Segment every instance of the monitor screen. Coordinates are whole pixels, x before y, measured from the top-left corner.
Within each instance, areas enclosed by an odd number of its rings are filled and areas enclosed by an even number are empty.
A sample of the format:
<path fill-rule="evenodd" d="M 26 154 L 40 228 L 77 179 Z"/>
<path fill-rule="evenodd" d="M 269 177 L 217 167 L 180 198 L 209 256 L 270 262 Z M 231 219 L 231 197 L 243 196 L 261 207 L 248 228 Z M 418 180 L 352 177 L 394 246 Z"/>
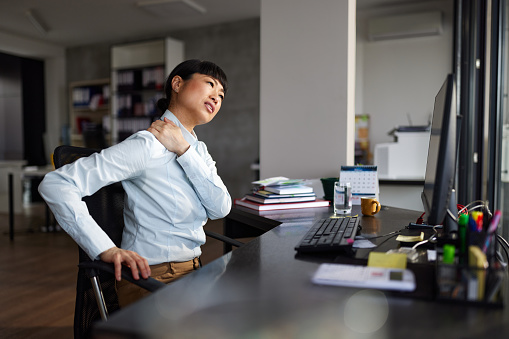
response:
<path fill-rule="evenodd" d="M 422 195 L 422 200 L 425 212 L 425 216 L 428 225 L 442 225 L 447 213 L 453 192 L 456 174 L 456 136 L 457 132 L 456 127 L 457 119 L 455 97 L 455 83 L 453 74 L 449 74 L 435 98 L 426 168 L 424 188 Z M 456 200 L 453 196 L 454 205 Z"/>

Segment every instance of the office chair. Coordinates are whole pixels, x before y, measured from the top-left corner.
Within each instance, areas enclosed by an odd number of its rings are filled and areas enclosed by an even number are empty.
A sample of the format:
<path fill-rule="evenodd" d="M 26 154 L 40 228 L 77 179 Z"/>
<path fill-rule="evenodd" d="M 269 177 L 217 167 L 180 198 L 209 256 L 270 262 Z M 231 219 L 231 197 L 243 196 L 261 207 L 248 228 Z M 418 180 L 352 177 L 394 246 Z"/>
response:
<path fill-rule="evenodd" d="M 79 257 L 74 324 L 74 338 L 86 338 L 90 336 L 90 329 L 93 322 L 99 319 L 106 320 L 109 312 L 113 312 L 119 308 L 115 287 L 114 265 L 100 261 L 92 261 L 83 249 L 79 248 Z M 124 225 L 123 216 L 124 196 L 125 192 L 121 183 L 114 183 L 101 189 L 91 196 L 83 198 L 93 218 L 112 240 L 120 248 Z M 80 158 L 88 156 L 98 151 L 94 149 L 69 146 L 56 147 L 53 157 L 55 168 L 59 168 Z M 127 280 L 149 291 L 153 292 L 166 285 L 152 278 L 134 280 L 129 268 L 124 266 L 122 270 L 122 278 Z M 206 235 L 237 247 L 242 246 L 241 242 L 213 232 L 205 231 Z"/>

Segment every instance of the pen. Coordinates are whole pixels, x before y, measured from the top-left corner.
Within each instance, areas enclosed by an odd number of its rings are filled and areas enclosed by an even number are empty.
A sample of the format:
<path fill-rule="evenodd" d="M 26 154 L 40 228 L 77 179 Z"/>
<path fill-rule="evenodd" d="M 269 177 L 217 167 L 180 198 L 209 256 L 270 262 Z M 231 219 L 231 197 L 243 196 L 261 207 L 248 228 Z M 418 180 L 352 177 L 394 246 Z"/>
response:
<path fill-rule="evenodd" d="M 501 217 L 501 213 L 500 210 L 496 210 L 491 220 L 486 237 L 486 239 L 483 248 L 483 252 L 487 253 L 486 252 L 489 246 L 492 239 L 493 235 L 496 231 Z"/>
<path fill-rule="evenodd" d="M 488 233 L 494 233 L 498 227 L 501 217 L 501 212 L 500 210 L 496 210 L 494 213 L 494 215 L 491 220 L 488 230 Z"/>

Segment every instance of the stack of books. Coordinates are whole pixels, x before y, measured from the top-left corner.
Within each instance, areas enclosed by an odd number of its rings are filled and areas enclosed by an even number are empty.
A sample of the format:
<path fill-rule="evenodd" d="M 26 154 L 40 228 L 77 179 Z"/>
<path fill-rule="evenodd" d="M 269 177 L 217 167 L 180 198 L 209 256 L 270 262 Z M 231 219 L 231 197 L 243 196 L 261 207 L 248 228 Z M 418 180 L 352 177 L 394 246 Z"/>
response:
<path fill-rule="evenodd" d="M 236 205 L 242 206 L 260 211 L 288 209 L 297 208 L 320 207 L 329 206 L 329 201 L 325 200 L 317 199 L 312 187 L 305 184 L 305 180 L 301 179 L 290 179 L 283 177 L 276 177 L 253 182 L 253 192 L 245 195 L 242 199 L 237 199 L 234 201 Z"/>

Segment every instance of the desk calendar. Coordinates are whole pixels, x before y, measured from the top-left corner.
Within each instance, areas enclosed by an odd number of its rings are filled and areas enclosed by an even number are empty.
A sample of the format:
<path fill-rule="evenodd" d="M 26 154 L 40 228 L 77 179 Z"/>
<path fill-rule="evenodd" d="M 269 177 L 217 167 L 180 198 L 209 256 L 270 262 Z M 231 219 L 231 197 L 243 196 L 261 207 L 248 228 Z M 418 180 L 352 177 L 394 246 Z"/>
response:
<path fill-rule="evenodd" d="M 379 187 L 377 171 L 377 166 L 371 166 L 364 165 L 360 166 L 341 166 L 340 177 L 340 182 L 345 183 L 350 181 L 352 188 L 353 204 L 358 205 L 360 204 L 360 198 L 368 196 L 378 198 L 379 194 Z"/>

